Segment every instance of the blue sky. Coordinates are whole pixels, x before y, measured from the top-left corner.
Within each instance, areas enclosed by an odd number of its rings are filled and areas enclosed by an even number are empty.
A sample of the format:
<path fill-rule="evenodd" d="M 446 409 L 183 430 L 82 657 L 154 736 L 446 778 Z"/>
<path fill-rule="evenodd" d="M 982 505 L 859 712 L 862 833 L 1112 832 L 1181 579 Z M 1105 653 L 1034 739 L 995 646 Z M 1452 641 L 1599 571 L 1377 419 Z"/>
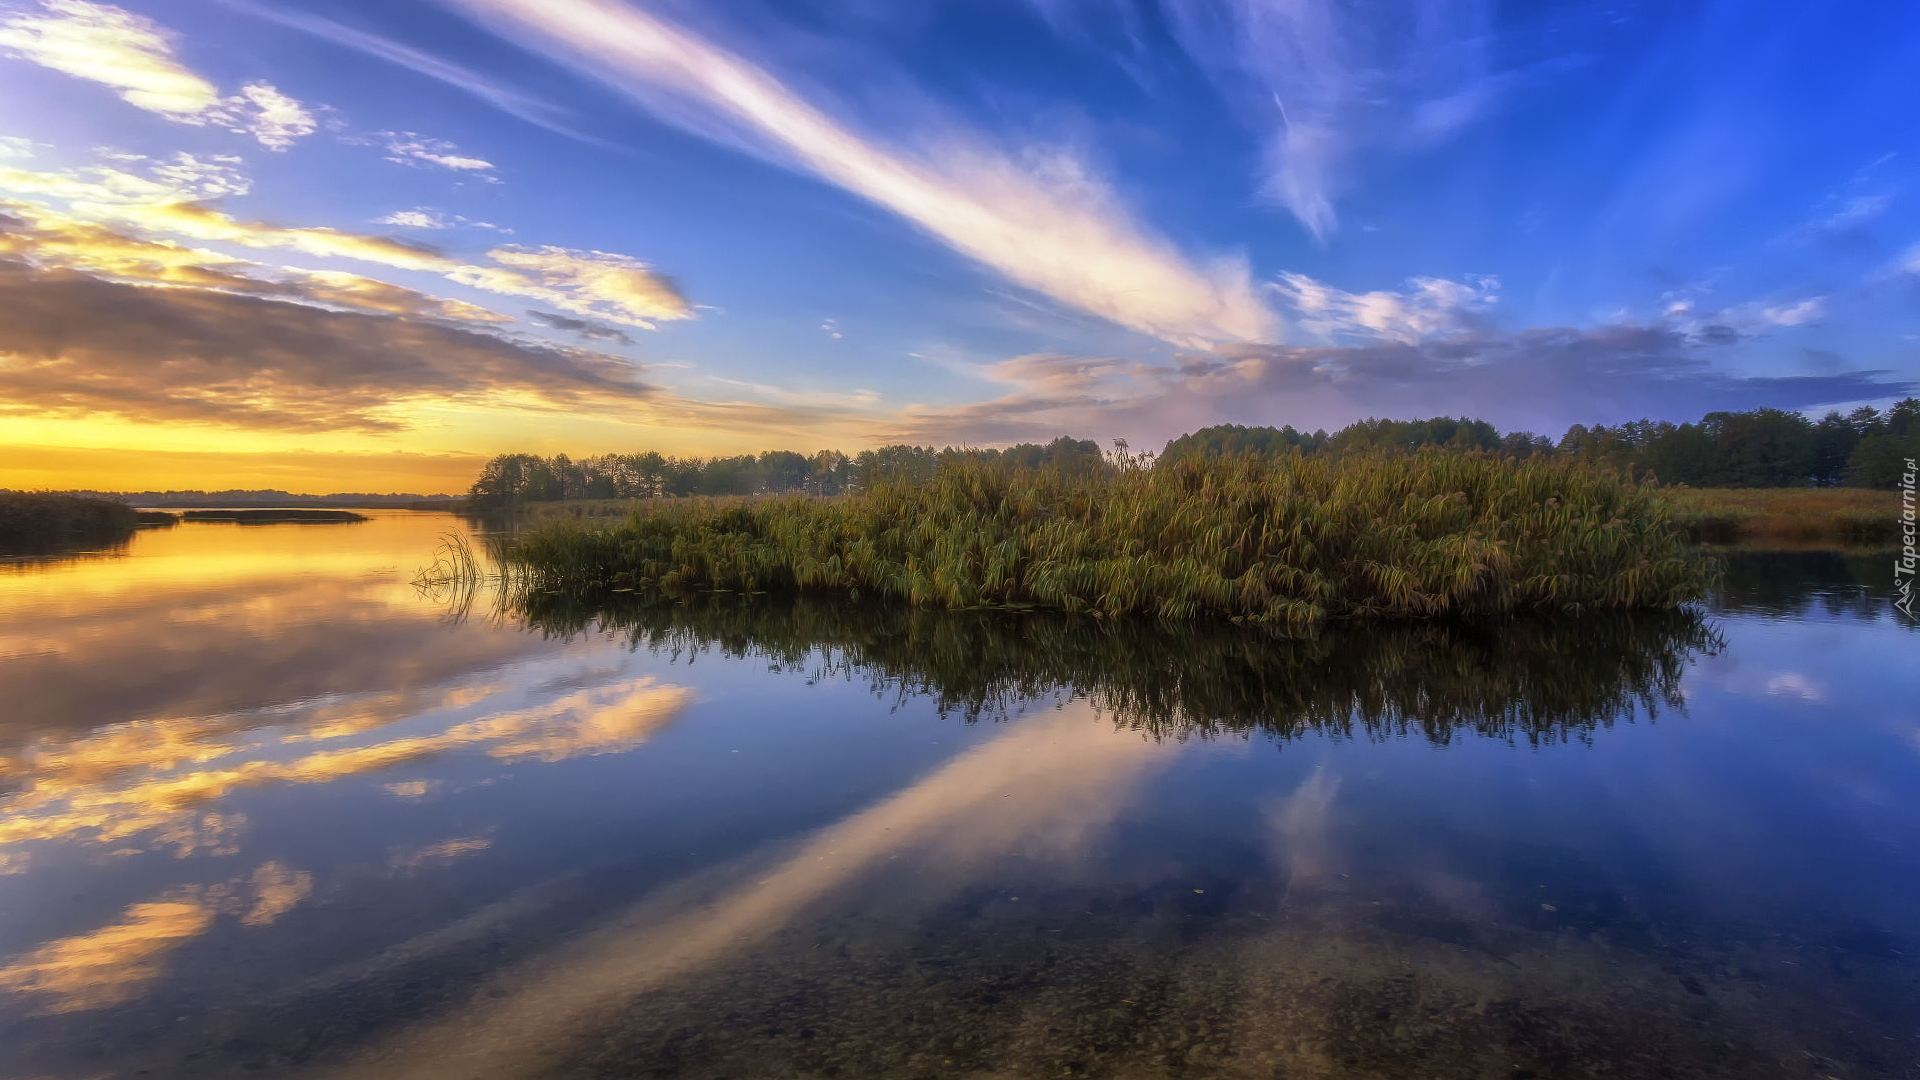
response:
<path fill-rule="evenodd" d="M 1468 414 L 1531 430 L 1765 405 L 1812 410 L 1901 397 L 1920 381 L 1920 6 L 1897 2 L 1512 4 L 1399 0 L 702 0 L 452 0 L 368 3 L 202 0 L 122 4 L 13 0 L 0 9 L 0 291 L 18 318 L 0 322 L 0 421 L 34 481 L 114 467 L 111 451 L 253 477 L 291 468 L 451 477 L 489 452 L 855 447 L 893 441 L 987 444 L 1068 434 L 1148 445 L 1215 421 L 1333 428 L 1366 415 Z"/>

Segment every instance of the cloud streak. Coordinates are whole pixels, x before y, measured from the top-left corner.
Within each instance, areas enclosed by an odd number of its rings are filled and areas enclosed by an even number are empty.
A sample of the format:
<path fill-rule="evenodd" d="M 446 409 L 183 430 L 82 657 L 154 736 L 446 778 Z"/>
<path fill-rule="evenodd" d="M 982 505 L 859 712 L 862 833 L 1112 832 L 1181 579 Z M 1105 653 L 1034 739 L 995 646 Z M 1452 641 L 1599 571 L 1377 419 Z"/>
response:
<path fill-rule="evenodd" d="M 1346 185 L 1351 159 L 1367 149 L 1425 150 L 1451 139 L 1491 115 L 1535 69 L 1492 72 L 1488 55 L 1494 22 L 1488 0 L 1396 0 L 1366 5 L 1344 0 L 1159 0 L 1160 14 L 1185 56 L 1212 84 L 1240 124 L 1262 141 L 1259 194 L 1290 212 L 1315 241 L 1325 244 L 1339 229 L 1336 201 Z M 1117 0 L 1030 0 L 1055 28 L 1090 43 L 1110 37 L 1101 30 L 1140 23 L 1137 6 Z M 1134 55 L 1123 64 L 1139 64 L 1137 28 Z"/>
<path fill-rule="evenodd" d="M 320 258 L 356 260 L 400 270 L 433 273 L 463 286 L 545 304 L 579 316 L 653 330 L 659 322 L 695 318 L 695 310 L 671 279 L 629 255 L 553 247 L 502 246 L 487 252 L 491 265 L 464 261 L 418 243 L 324 227 L 289 227 L 237 218 L 210 204 L 214 198 L 247 191 L 246 180 L 224 161 L 203 162 L 184 154 L 173 160 L 148 164 L 145 175 L 101 165 L 50 173 L 0 166 L 0 189 L 37 199 L 34 203 L 10 202 L 47 218 L 54 203 L 68 208 L 59 215 L 75 222 L 108 222 L 149 234 L 263 250 L 288 250 Z M 420 214 L 396 219 L 404 227 L 437 220 Z M 236 260 L 205 252 L 206 263 Z M 293 271 L 313 281 L 326 276 L 312 271 Z M 481 310 L 466 304 L 469 315 Z"/>
<path fill-rule="evenodd" d="M 378 135 L 384 142 L 388 162 L 405 165 L 427 165 L 456 172 L 473 174 L 491 180 L 495 165 L 490 161 L 462 153 L 456 145 L 445 140 L 435 139 L 412 132 L 383 132 Z"/>
<path fill-rule="evenodd" d="M 455 0 L 456 4 L 517 42 L 531 32 L 548 52 L 628 93 L 661 118 L 716 141 L 753 148 L 896 212 L 955 249 L 1024 287 L 1133 330 L 1181 343 L 1266 339 L 1277 322 L 1255 294 L 1245 267 L 1227 261 L 1203 269 L 1133 220 L 1114 192 L 1064 153 L 1012 155 L 973 139 L 947 136 L 916 154 L 864 137 L 784 85 L 767 71 L 653 15 L 607 0 Z"/>
<path fill-rule="evenodd" d="M 1299 273 L 1283 273 L 1274 287 L 1299 312 L 1298 326 L 1330 340 L 1351 339 L 1388 341 L 1411 345 L 1431 339 L 1470 332 L 1487 326 L 1486 313 L 1498 301 L 1499 279 L 1487 275 L 1460 282 L 1424 276 L 1409 279 L 1403 292 L 1375 291 L 1362 294 L 1347 292 Z"/>
<path fill-rule="evenodd" d="M 348 272 L 283 269 L 277 272 L 238 257 L 167 241 L 141 237 L 23 203 L 0 199 L 0 256 L 11 256 L 38 270 L 70 269 L 125 283 L 199 287 L 393 315 L 407 315 L 460 322 L 509 323 L 511 318 L 472 304 L 431 296 L 411 289 Z"/>
<path fill-rule="evenodd" d="M 519 119 L 554 132 L 585 141 L 595 142 L 557 122 L 563 111 L 552 105 L 462 66 L 410 46 L 326 18 L 237 0 L 220 0 L 227 6 L 394 64 L 463 91 Z"/>
<path fill-rule="evenodd" d="M 130 104 L 180 124 L 220 127 L 249 135 L 271 150 L 283 150 L 318 128 L 315 120 L 302 104 L 264 81 L 249 82 L 236 95 L 222 97 L 215 85 L 180 62 L 174 54 L 172 35 L 150 20 L 114 6 L 78 0 L 43 0 L 38 11 L 20 11 L 0 20 L 0 47 L 31 63 L 107 86 Z"/>

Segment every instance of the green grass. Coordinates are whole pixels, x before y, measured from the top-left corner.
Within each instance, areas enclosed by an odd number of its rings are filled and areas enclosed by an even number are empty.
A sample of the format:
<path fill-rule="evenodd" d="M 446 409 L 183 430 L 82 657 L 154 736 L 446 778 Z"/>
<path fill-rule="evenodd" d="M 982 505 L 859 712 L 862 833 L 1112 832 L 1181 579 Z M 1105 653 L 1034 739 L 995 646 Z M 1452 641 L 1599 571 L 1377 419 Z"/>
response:
<path fill-rule="evenodd" d="M 140 523 L 138 515 L 131 507 L 117 501 L 44 493 L 0 492 L 0 553 L 33 554 L 119 543 L 128 539 Z"/>
<path fill-rule="evenodd" d="M 929 482 L 880 484 L 869 493 L 832 500 L 782 497 L 726 506 L 702 500 L 638 507 L 616 525 L 567 518 L 536 524 L 506 543 L 500 558 L 518 589 L 535 592 L 806 592 L 879 597 L 923 607 L 1041 609 L 1109 616 L 1222 617 L 1268 624 L 1311 624 L 1329 620 L 1469 616 L 1543 610 L 1667 608 L 1705 596 L 1712 572 L 1656 493 L 1613 474 L 1563 462 L 1432 453 L 1409 456 L 1324 458 L 1235 456 L 1083 477 L 963 462 L 943 469 Z"/>
<path fill-rule="evenodd" d="M 1895 492 L 1848 488 L 1714 489 L 1673 488 L 1666 494 L 1677 510 L 1677 519 L 1694 541 L 1713 544 L 1854 545 L 1894 543 L 1900 532 L 1900 500 Z"/>

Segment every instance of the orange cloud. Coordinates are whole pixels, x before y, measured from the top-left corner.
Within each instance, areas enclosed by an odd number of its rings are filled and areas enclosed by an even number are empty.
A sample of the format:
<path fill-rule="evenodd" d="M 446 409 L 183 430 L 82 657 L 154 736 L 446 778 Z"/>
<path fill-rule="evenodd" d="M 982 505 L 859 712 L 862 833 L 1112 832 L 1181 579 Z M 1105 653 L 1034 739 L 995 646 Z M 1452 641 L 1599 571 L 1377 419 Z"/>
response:
<path fill-rule="evenodd" d="M 0 306 L 9 312 L 0 326 L 0 414 L 83 417 L 100 415 L 288 430 L 398 430 L 409 426 L 394 405 L 413 398 L 468 402 L 515 395 L 552 406 L 633 402 L 653 392 L 631 364 L 603 354 L 533 344 L 413 316 L 348 312 L 204 288 L 139 286 L 65 270 L 46 271 L 0 260 Z"/>

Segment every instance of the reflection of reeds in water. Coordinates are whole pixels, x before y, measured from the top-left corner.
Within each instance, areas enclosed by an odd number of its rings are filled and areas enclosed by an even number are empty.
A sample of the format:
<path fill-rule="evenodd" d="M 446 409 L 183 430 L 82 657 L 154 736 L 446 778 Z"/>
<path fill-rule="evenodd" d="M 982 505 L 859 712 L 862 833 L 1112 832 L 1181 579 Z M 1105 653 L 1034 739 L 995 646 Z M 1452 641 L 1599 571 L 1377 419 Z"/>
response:
<path fill-rule="evenodd" d="M 879 692 L 926 696 L 970 718 L 1003 715 L 1029 702 L 1062 693 L 1083 693 L 1120 724 L 1163 739 L 1265 732 L 1285 739 L 1310 731 L 1345 736 L 1385 737 L 1416 734 L 1441 744 L 1467 733 L 1540 743 L 1582 737 L 1617 720 L 1680 705 L 1679 678 L 1690 658 L 1721 643 L 1705 619 L 1692 610 L 1514 618 L 1482 624 L 1415 622 L 1286 634 L 1212 622 L 1178 625 L 1045 614 L 965 613 L 801 599 L 694 598 L 679 603 L 638 597 L 610 607 L 552 594 L 520 593 L 510 613 L 549 633 L 607 632 L 627 636 L 636 647 L 760 658 L 822 677 L 863 678 Z"/>
<path fill-rule="evenodd" d="M 466 533 L 448 532 L 443 534 L 431 561 L 416 572 L 411 584 L 426 598 L 447 608 L 451 619 L 457 621 L 467 616 L 480 590 L 492 577 L 485 570 Z"/>
<path fill-rule="evenodd" d="M 694 500 L 637 508 L 625 522 L 606 529 L 570 519 L 542 523 L 513 538 L 504 559 L 528 589 L 573 592 L 797 592 L 878 596 L 927 607 L 1040 609 L 1182 619 L 1208 615 L 1295 626 L 1331 619 L 1422 618 L 1544 610 L 1667 608 L 1704 596 L 1711 575 L 1655 491 L 1611 474 L 1564 462 L 1431 453 L 1412 457 L 1195 459 L 1093 477 L 965 463 L 944 468 L 929 481 L 882 483 L 864 495 L 835 500 L 776 498 L 737 506 Z"/>

